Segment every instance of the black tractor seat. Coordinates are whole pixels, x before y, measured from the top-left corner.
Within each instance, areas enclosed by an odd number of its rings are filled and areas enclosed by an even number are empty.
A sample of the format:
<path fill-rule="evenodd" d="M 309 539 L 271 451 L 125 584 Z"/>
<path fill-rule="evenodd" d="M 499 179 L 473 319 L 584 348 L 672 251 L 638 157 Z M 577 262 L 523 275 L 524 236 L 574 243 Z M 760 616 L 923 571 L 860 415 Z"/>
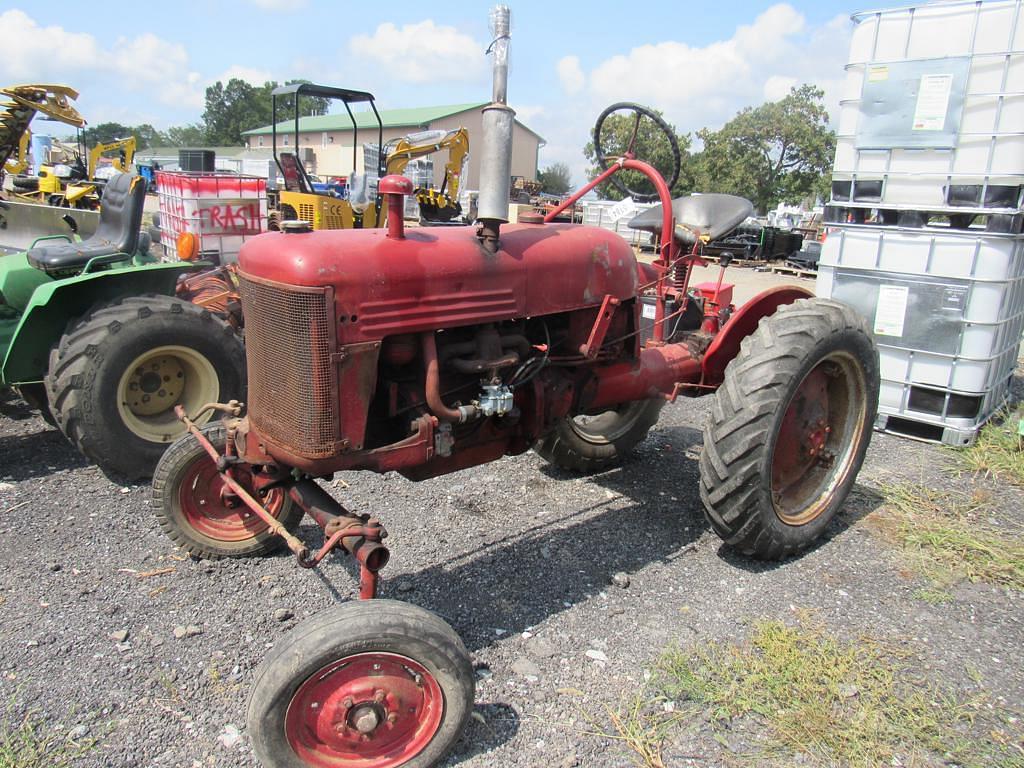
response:
<path fill-rule="evenodd" d="M 753 213 L 753 204 L 748 200 L 738 196 L 716 193 L 683 196 L 673 200 L 672 205 L 675 221 L 675 237 L 682 245 L 692 245 L 699 239 L 716 240 L 735 228 Z M 662 206 L 658 205 L 631 219 L 627 224 L 631 228 L 660 234 L 662 229 Z"/>
<path fill-rule="evenodd" d="M 103 193 L 98 226 L 94 234 L 81 242 L 48 241 L 28 251 L 27 258 L 30 264 L 52 276 L 63 276 L 81 271 L 91 260 L 100 257 L 134 253 L 138 245 L 142 215 L 145 201 L 146 183 L 144 177 L 123 173 L 112 177 L 106 185 Z"/>

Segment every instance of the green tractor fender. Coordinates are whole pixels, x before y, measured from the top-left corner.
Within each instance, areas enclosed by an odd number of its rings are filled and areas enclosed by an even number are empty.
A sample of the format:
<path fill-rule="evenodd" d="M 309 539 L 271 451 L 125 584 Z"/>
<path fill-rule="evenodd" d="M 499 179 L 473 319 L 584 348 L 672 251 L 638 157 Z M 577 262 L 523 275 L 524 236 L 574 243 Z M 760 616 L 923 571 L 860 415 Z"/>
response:
<path fill-rule="evenodd" d="M 121 297 L 154 294 L 173 295 L 179 275 L 210 268 L 208 263 L 172 262 L 110 269 L 43 283 L 35 289 L 17 325 L 4 358 L 0 383 L 14 385 L 42 381 L 47 369 L 50 349 L 62 336 L 71 320 L 83 315 L 95 306 Z"/>

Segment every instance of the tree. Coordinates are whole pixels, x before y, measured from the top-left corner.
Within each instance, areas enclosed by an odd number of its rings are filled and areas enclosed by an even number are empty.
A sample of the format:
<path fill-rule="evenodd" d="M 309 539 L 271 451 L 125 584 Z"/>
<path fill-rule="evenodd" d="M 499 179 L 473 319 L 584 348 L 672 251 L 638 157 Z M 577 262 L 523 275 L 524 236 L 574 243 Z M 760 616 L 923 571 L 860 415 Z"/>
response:
<path fill-rule="evenodd" d="M 274 119 L 283 120 L 288 119 L 294 114 L 292 96 L 287 96 L 278 100 L 278 116 L 272 115 L 271 93 L 279 84 L 275 81 L 269 81 L 260 86 L 254 86 L 240 79 L 233 78 L 225 85 L 219 81 L 206 89 L 206 106 L 203 116 L 208 143 L 221 146 L 238 145 L 243 143 L 242 135 L 244 131 L 270 124 Z M 329 103 L 328 99 L 304 96 L 300 101 L 299 116 L 305 116 L 326 113 Z M 292 80 L 285 85 L 307 81 L 302 80 Z"/>
<path fill-rule="evenodd" d="M 170 127 L 165 134 L 166 145 L 174 147 L 201 147 L 208 144 L 205 127 L 201 124 L 192 124 L 188 125 Z"/>
<path fill-rule="evenodd" d="M 641 118 L 633 153 L 637 158 L 655 167 L 668 181 L 673 165 L 671 147 L 667 138 L 651 119 Z M 614 113 L 606 119 L 602 127 L 602 147 L 605 157 L 620 155 L 624 153 L 634 128 L 635 118 L 633 113 Z M 685 194 L 692 188 L 688 165 L 691 140 L 689 134 L 680 134 L 670 125 L 679 146 L 682 164 L 678 180 L 671 191 L 673 197 Z M 617 176 L 629 188 L 645 194 L 653 194 L 655 190 L 652 184 L 639 172 L 624 170 L 618 172 Z M 605 170 L 607 166 L 600 168 L 596 165 L 597 159 L 593 136 L 584 149 L 584 156 L 595 165 L 588 170 L 591 180 Z M 619 200 L 626 196 L 610 182 L 605 182 L 597 187 L 596 192 L 602 199 Z"/>
<path fill-rule="evenodd" d="M 762 214 L 780 202 L 797 203 L 818 194 L 827 180 L 835 149 L 835 134 L 827 127 L 828 115 L 822 102 L 824 95 L 822 90 L 811 85 L 794 87 L 782 100 L 744 109 L 718 131 L 703 129 L 697 133 L 704 146 L 693 164 L 696 189 L 703 192 L 723 192 L 748 197 Z"/>
<path fill-rule="evenodd" d="M 119 139 L 126 138 L 133 135 L 133 129 L 119 123 L 110 122 L 88 127 L 83 130 L 83 137 L 87 147 L 92 147 L 99 143 L 107 143 Z"/>
<path fill-rule="evenodd" d="M 542 192 L 554 195 L 564 195 L 571 189 L 571 173 L 569 167 L 566 163 L 558 162 L 549 166 L 538 173 L 538 180 L 542 186 Z"/>
<path fill-rule="evenodd" d="M 141 124 L 131 129 L 131 134 L 136 137 L 138 149 L 143 149 L 167 145 L 167 139 L 165 135 L 150 124 Z"/>

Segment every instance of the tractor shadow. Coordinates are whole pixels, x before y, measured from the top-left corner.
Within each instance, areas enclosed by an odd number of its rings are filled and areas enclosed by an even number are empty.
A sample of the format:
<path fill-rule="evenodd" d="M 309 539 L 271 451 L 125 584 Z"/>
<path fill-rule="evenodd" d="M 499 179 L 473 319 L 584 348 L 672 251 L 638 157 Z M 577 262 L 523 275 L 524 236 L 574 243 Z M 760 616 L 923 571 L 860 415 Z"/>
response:
<path fill-rule="evenodd" d="M 15 482 L 49 476 L 55 472 L 83 468 L 89 466 L 89 462 L 81 456 L 57 429 L 44 424 L 40 418 L 38 431 L 0 436 L 0 479 L 9 482 Z"/>
<path fill-rule="evenodd" d="M 608 586 L 617 572 L 634 573 L 653 563 L 668 564 L 687 556 L 691 546 L 706 530 L 697 489 L 698 475 L 696 461 L 686 455 L 701 440 L 700 431 L 681 427 L 658 430 L 623 467 L 581 478 L 589 488 L 580 490 L 580 475 L 549 466 L 541 467 L 537 485 L 558 494 L 556 482 L 566 484 L 566 493 L 579 492 L 588 499 L 577 508 L 529 519 L 529 527 L 490 541 L 475 550 L 395 579 L 400 584 L 397 599 L 409 599 L 438 613 L 454 626 L 471 652 L 494 644 L 496 627 L 509 634 L 519 633 L 578 603 L 591 599 Z M 413 585 L 412 595 L 401 595 L 401 582 Z M 504 514 L 516 514 L 511 502 L 503 499 Z M 595 495 L 594 485 L 605 490 Z"/>
<path fill-rule="evenodd" d="M 654 563 L 668 565 L 689 557 L 693 543 L 709 533 L 698 491 L 701 431 L 686 427 L 659 428 L 622 467 L 582 478 L 584 483 L 605 489 L 604 500 L 582 504 L 574 510 L 531 519 L 529 527 L 491 541 L 477 549 L 395 579 L 383 581 L 386 596 L 410 600 L 437 612 L 456 628 L 469 650 L 478 650 L 496 643 L 495 628 L 506 631 L 501 636 L 522 632 L 608 588 L 614 573 L 632 574 Z M 883 502 L 879 495 L 866 486 L 856 484 L 847 502 L 820 539 L 807 550 L 783 561 L 767 562 L 749 559 L 722 545 L 717 553 L 729 565 L 755 574 L 785 567 L 843 534 Z M 545 465 L 540 474 L 569 485 L 582 476 Z M 393 593 L 396 584 L 404 583 L 412 594 Z M 507 500 L 505 514 L 516 514 Z"/>

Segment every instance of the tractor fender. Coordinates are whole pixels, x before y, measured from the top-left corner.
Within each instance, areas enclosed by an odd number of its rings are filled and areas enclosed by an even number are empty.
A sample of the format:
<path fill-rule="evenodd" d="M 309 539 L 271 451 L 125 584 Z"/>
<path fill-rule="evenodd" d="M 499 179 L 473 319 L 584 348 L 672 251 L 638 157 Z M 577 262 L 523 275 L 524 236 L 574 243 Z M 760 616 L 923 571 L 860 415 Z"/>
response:
<path fill-rule="evenodd" d="M 92 307 L 126 296 L 151 293 L 173 295 L 179 274 L 209 268 L 209 263 L 170 262 L 110 269 L 44 283 L 35 289 L 20 319 L 4 358 L 0 382 L 10 385 L 41 381 L 46 373 L 50 349 L 62 336 L 71 320 L 84 314 Z"/>
<path fill-rule="evenodd" d="M 735 312 L 709 346 L 702 360 L 703 384 L 716 387 L 722 383 L 727 365 L 738 354 L 742 340 L 756 330 L 761 319 L 772 314 L 781 306 L 790 304 L 799 299 L 813 297 L 814 293 L 798 286 L 778 286 L 762 292 L 747 302 Z"/>

